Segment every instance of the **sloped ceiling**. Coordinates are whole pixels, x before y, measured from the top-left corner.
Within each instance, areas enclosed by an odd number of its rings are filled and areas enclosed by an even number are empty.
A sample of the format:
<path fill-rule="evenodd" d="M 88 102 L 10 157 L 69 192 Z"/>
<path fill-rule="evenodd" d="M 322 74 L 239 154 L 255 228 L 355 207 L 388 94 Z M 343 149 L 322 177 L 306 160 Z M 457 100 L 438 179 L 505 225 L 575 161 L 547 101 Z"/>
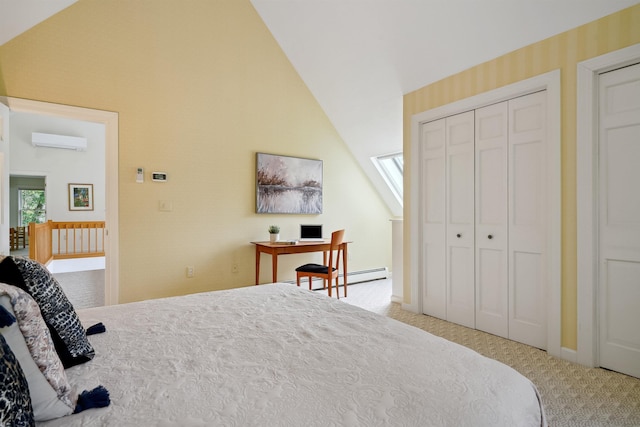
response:
<path fill-rule="evenodd" d="M 394 215 L 401 216 L 402 210 L 372 165 L 370 157 L 402 151 L 402 95 L 473 66 L 639 3 L 639 0 L 250 0 L 289 59 L 389 206 Z"/>
<path fill-rule="evenodd" d="M 23 32 L 43 21 L 49 17 L 71 5 L 78 0 L 0 0 L 0 45 L 4 44 Z"/>
<path fill-rule="evenodd" d="M 639 0 L 250 0 L 278 43 L 336 128 L 395 216 L 402 216 L 402 208 L 387 188 L 371 162 L 370 157 L 402 151 L 402 95 L 488 60 L 636 4 Z M 77 0 L 0 0 L 0 45 L 48 17 L 73 4 Z"/>

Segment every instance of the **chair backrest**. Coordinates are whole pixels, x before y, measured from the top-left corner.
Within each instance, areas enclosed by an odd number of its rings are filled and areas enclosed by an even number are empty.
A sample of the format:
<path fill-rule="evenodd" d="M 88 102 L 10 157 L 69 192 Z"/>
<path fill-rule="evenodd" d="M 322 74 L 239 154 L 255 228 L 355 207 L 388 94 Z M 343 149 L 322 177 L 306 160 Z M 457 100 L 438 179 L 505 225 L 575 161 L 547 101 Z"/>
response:
<path fill-rule="evenodd" d="M 333 232 L 331 236 L 331 249 L 332 251 L 338 249 L 338 246 L 342 244 L 344 238 L 344 234 L 345 230 L 343 228 L 342 230 L 338 230 Z"/>
<path fill-rule="evenodd" d="M 333 232 L 331 236 L 330 250 L 329 257 L 329 266 L 334 268 L 339 269 L 339 263 L 342 251 L 341 245 L 344 238 L 344 234 L 345 230 L 338 230 Z M 335 263 L 333 262 L 334 256 L 334 251 L 336 251 Z"/>

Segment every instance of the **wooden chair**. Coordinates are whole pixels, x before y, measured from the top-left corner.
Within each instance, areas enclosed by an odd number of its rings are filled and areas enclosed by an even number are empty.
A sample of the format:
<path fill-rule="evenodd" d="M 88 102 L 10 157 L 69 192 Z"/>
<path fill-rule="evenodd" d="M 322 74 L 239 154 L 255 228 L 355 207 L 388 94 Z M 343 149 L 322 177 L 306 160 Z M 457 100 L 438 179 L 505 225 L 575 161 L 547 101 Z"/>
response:
<path fill-rule="evenodd" d="M 15 237 L 15 249 L 19 249 L 20 248 L 20 244 L 22 241 L 22 248 L 26 248 L 26 227 L 22 226 L 20 226 L 16 228 Z"/>
<path fill-rule="evenodd" d="M 297 286 L 300 286 L 300 279 L 303 277 L 308 277 L 309 285 L 309 289 L 312 290 L 312 277 L 322 278 L 323 282 L 328 281 L 329 285 L 328 294 L 331 298 L 332 290 L 332 280 L 335 279 L 336 289 L 336 295 L 339 300 L 338 272 L 340 259 L 342 255 L 342 244 L 344 236 L 344 230 L 339 230 L 332 233 L 330 247 L 328 254 L 328 265 L 324 265 L 311 263 L 296 268 L 297 276 Z M 346 286 L 345 288 L 345 298 L 346 296 Z"/>
<path fill-rule="evenodd" d="M 12 227 L 11 227 L 9 231 L 10 249 L 10 250 L 14 250 L 17 249 L 16 237 L 17 233 L 16 229 Z"/>

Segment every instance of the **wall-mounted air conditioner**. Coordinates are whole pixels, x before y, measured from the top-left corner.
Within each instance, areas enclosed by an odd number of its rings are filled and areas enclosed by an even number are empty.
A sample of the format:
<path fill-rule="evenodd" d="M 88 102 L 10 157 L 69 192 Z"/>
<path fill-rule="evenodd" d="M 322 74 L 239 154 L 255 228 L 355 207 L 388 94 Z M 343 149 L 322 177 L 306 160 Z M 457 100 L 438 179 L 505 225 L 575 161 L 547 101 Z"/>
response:
<path fill-rule="evenodd" d="M 35 147 L 41 147 L 65 149 L 80 151 L 85 151 L 87 148 L 87 139 L 82 137 L 76 137 L 60 135 L 42 133 L 32 132 L 32 145 Z"/>

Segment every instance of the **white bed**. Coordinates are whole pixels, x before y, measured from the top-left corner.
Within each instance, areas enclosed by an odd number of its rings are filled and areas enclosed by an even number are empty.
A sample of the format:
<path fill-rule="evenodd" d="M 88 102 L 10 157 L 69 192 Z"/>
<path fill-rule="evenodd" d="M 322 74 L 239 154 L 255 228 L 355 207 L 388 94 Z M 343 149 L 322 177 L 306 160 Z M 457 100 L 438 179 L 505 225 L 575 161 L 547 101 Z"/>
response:
<path fill-rule="evenodd" d="M 97 355 L 89 362 L 67 369 L 68 381 L 79 389 L 90 389 L 102 384 L 109 390 L 112 402 L 108 408 L 95 409 L 38 424 L 44 426 L 330 426 L 418 425 L 423 426 L 546 426 L 546 421 L 536 388 L 530 381 L 509 367 L 466 348 L 402 323 L 288 284 L 272 284 L 82 310 L 77 312 L 85 326 L 100 322 L 105 324 L 108 332 L 89 337 Z"/>

